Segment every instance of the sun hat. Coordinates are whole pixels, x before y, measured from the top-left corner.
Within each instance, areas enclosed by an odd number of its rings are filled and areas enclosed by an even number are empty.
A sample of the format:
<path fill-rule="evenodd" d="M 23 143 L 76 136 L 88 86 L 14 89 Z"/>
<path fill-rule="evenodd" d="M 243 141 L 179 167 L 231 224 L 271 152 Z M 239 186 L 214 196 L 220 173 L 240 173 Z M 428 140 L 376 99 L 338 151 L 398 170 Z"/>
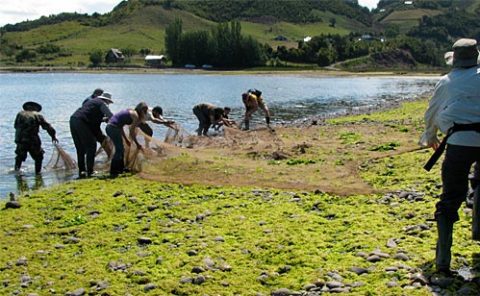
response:
<path fill-rule="evenodd" d="M 29 101 L 25 103 L 24 102 L 23 106 L 22 106 L 25 111 L 33 111 L 40 112 L 42 110 L 42 106 L 38 103 L 31 101 Z"/>
<path fill-rule="evenodd" d="M 107 92 L 102 92 L 104 93 L 96 98 L 98 98 L 102 99 L 108 103 L 113 103 L 112 96 L 111 94 Z"/>
<path fill-rule="evenodd" d="M 94 96 L 98 96 L 102 94 L 104 91 L 104 90 L 100 88 L 96 88 L 98 89 L 95 89 L 92 95 Z"/>
<path fill-rule="evenodd" d="M 467 67 L 476 66 L 478 63 L 479 52 L 477 48 L 477 41 L 474 39 L 463 38 L 456 41 L 453 45 L 453 59 L 452 63 L 453 67 Z"/>

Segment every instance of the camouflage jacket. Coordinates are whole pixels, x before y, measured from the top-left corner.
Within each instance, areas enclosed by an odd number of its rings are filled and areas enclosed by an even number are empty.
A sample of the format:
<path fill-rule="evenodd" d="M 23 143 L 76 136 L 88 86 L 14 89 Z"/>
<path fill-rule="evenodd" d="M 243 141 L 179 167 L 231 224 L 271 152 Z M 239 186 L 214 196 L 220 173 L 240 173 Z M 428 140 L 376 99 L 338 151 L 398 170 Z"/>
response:
<path fill-rule="evenodd" d="M 16 131 L 15 136 L 15 143 L 27 143 L 38 138 L 39 128 L 40 126 L 47 131 L 50 136 L 55 139 L 56 132 L 54 128 L 48 123 L 40 113 L 32 111 L 22 111 L 17 114 L 14 125 Z"/>

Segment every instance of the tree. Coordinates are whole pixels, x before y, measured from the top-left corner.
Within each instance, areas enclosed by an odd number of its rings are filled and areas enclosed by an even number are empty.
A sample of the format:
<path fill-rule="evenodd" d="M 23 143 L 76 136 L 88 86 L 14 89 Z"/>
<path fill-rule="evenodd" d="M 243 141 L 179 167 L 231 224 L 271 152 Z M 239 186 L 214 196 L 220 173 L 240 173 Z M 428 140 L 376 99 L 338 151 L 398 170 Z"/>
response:
<path fill-rule="evenodd" d="M 103 53 L 101 50 L 97 49 L 98 50 L 95 50 L 89 54 L 89 58 L 91 63 L 93 67 L 98 67 L 101 63 L 103 59 Z"/>
<path fill-rule="evenodd" d="M 179 65 L 180 46 L 182 34 L 182 19 L 176 18 L 173 23 L 167 26 L 165 33 L 165 42 L 166 52 L 172 62 L 173 65 Z"/>
<path fill-rule="evenodd" d="M 336 25 L 336 18 L 331 18 L 330 20 L 330 24 L 328 24 L 332 27 L 335 27 Z"/>

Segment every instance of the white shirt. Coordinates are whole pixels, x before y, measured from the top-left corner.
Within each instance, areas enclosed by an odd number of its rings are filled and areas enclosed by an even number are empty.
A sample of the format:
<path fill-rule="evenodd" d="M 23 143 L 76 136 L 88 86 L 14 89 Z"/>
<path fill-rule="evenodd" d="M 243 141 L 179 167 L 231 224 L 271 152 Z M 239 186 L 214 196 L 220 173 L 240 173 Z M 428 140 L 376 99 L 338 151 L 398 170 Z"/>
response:
<path fill-rule="evenodd" d="M 480 123 L 480 67 L 477 66 L 466 69 L 460 68 L 455 68 L 449 73 L 441 78 L 441 80 L 436 84 L 434 92 L 424 117 L 426 125 L 426 128 L 420 140 L 420 145 L 427 146 L 438 141 L 437 134 L 438 130 L 445 134 L 452 127 L 454 123 L 461 124 Z M 455 133 L 447 140 L 447 144 L 480 147 L 480 133 L 473 131 L 460 131 Z"/>

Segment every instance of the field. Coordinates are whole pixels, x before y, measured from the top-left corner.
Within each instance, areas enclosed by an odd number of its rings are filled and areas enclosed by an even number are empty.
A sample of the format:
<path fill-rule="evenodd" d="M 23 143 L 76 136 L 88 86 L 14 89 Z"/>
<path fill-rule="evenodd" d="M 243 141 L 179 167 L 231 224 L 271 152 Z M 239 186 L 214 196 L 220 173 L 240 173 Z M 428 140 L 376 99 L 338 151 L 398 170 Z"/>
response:
<path fill-rule="evenodd" d="M 471 210 L 460 210 L 461 219 L 455 227 L 453 267 L 462 271 L 467 279 L 458 278 L 448 287 L 441 288 L 430 283 L 436 228 L 431 219 L 439 191 L 439 165 L 429 174 L 421 168 L 431 152 L 419 149 L 416 142 L 422 129 L 422 115 L 427 103 L 423 101 L 406 103 L 391 110 L 328 120 L 301 127 L 277 128 L 274 135 L 269 130 L 250 131 L 236 145 L 228 139 L 206 139 L 190 149 L 170 148 L 175 151 L 165 159 L 149 164 L 139 176 L 123 176 L 116 179 L 100 178 L 71 182 L 51 188 L 24 194 L 18 198 L 22 208 L 2 210 L 0 239 L 5 243 L 0 252 L 0 277 L 2 294 L 19 293 L 89 295 L 314 295 L 321 293 L 348 292 L 352 295 L 431 295 L 432 290 L 450 295 L 459 290 L 479 293 L 474 278 L 478 254 L 478 245 L 470 239 Z M 285 159 L 270 158 L 275 151 Z"/>
<path fill-rule="evenodd" d="M 96 49 L 99 49 L 106 52 L 109 48 L 132 49 L 138 51 L 143 48 L 149 48 L 156 54 L 164 54 L 164 46 L 165 28 L 176 18 L 182 19 L 184 31 L 199 30 L 209 30 L 215 27 L 216 23 L 202 18 L 182 10 L 166 10 L 159 6 L 146 6 L 138 9 L 115 24 L 99 27 L 85 26 L 76 21 L 72 21 L 51 25 L 44 26 L 24 32 L 10 32 L 3 35 L 6 42 L 23 46 L 24 48 L 35 49 L 41 45 L 50 43 L 60 46 L 66 54 L 57 56 L 43 58 L 39 55 L 34 62 L 25 62 L 24 65 L 45 66 L 85 66 L 89 64 L 89 53 Z M 306 36 L 311 36 L 330 33 L 347 34 L 352 31 L 365 28 L 361 25 L 344 17 L 325 12 L 318 12 L 323 21 L 318 23 L 302 24 L 297 24 L 282 22 L 267 24 L 242 21 L 242 32 L 246 35 L 251 35 L 262 43 L 267 43 L 275 48 L 279 45 L 296 48 L 298 40 L 302 40 Z M 22 65 L 14 62 L 14 57 L 0 56 L 0 61 L 5 65 Z M 136 56 L 131 60 L 134 64 L 143 65 L 142 56 Z M 335 28 L 329 26 L 329 20 L 333 17 L 337 18 Z M 275 41 L 274 38 L 280 35 L 287 37 L 288 41 Z"/>

